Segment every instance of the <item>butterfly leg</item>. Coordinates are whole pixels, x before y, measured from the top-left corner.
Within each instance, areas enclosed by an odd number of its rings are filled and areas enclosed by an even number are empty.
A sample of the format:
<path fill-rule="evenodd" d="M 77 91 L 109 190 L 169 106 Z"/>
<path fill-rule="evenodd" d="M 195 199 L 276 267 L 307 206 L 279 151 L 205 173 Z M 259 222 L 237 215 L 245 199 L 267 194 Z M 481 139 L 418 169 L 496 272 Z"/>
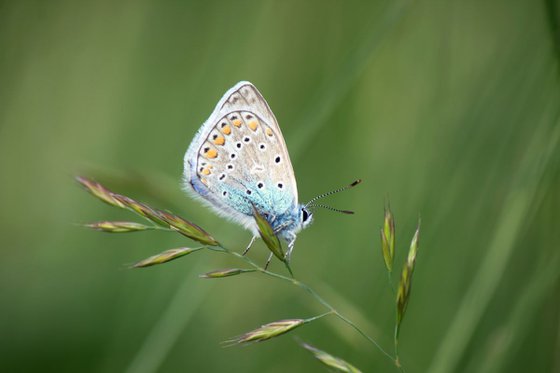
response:
<path fill-rule="evenodd" d="M 250 242 L 246 248 L 243 252 L 242 255 L 245 256 L 248 252 L 252 245 L 258 237 L 259 236 L 253 236 Z"/>
<path fill-rule="evenodd" d="M 264 268 L 266 271 L 271 261 L 273 254 L 274 253 L 270 253 Z"/>
<path fill-rule="evenodd" d="M 291 258 L 292 252 L 294 248 L 296 237 L 294 234 L 291 239 L 288 243 L 288 248 L 287 252 L 285 256 L 286 261 L 289 263 Z"/>

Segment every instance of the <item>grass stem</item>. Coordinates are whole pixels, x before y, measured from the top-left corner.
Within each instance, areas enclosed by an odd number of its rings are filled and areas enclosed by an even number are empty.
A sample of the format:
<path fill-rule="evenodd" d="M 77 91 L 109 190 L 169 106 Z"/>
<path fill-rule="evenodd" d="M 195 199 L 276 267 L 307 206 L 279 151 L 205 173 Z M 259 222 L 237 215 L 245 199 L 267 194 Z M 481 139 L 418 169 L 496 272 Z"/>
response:
<path fill-rule="evenodd" d="M 398 358 L 393 356 L 380 346 L 378 342 L 366 333 L 348 318 L 343 315 L 319 295 L 316 291 L 306 284 L 292 277 L 288 277 L 275 272 L 270 271 L 260 266 L 248 257 L 234 251 L 232 251 L 222 246 L 220 246 L 218 250 L 213 249 L 236 257 L 242 260 L 259 272 L 265 275 L 284 281 L 288 282 L 302 289 L 311 295 L 317 301 L 330 311 L 309 320 L 311 321 L 327 315 L 332 314 L 355 330 L 367 340 L 384 355 L 388 358 L 398 367 L 403 371 L 405 370 L 399 365 Z"/>

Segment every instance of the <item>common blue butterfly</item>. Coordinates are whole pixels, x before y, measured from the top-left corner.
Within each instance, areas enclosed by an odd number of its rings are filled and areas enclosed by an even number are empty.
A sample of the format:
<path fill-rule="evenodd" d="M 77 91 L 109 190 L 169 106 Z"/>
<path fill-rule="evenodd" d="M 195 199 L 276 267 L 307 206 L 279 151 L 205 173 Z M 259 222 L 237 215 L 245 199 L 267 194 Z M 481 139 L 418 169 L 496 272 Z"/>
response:
<path fill-rule="evenodd" d="M 259 234 L 253 215 L 253 206 L 265 217 L 279 237 L 287 241 L 288 245 L 287 258 L 289 259 L 298 232 L 310 225 L 313 219 L 311 208 L 328 206 L 312 204 L 316 200 L 345 188 L 316 197 L 306 204 L 299 204 L 296 181 L 287 148 L 279 126 L 268 104 L 254 85 L 246 81 L 241 81 L 225 93 L 208 119 L 201 127 L 192 141 L 184 157 L 184 187 L 195 199 L 200 199 L 215 212 L 240 224 L 252 232 L 253 238 L 245 251 L 246 253 Z M 347 213 L 352 212 L 331 209 Z M 347 187 L 356 185 L 358 181 Z"/>

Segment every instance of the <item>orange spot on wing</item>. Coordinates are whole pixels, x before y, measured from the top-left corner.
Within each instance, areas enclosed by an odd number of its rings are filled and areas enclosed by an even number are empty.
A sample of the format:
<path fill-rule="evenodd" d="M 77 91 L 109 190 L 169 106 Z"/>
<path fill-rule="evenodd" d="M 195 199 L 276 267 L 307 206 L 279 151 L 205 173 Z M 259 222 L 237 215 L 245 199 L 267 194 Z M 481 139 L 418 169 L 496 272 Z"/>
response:
<path fill-rule="evenodd" d="M 214 141 L 214 144 L 219 145 L 224 145 L 225 141 L 225 138 L 221 136 L 217 137 Z"/>
<path fill-rule="evenodd" d="M 233 125 L 239 128 L 241 126 L 242 122 L 240 119 L 236 119 L 232 121 Z"/>
<path fill-rule="evenodd" d="M 205 175 L 209 175 L 211 172 L 208 168 L 204 168 L 201 172 L 201 174 Z"/>
<path fill-rule="evenodd" d="M 272 136 L 273 134 L 272 130 L 270 128 L 266 128 L 266 131 L 265 131 L 268 136 Z"/>
<path fill-rule="evenodd" d="M 226 135 L 230 135 L 231 133 L 231 127 L 228 125 L 227 125 L 222 128 L 222 133 L 224 133 Z"/>
<path fill-rule="evenodd" d="M 207 186 L 208 186 L 207 180 L 204 178 L 202 178 L 200 179 L 203 184 Z"/>
<path fill-rule="evenodd" d="M 257 121 L 253 120 L 248 122 L 248 126 L 251 130 L 255 131 L 257 129 L 258 125 Z"/>
<path fill-rule="evenodd" d="M 212 159 L 217 157 L 218 153 L 216 149 L 209 149 L 205 154 L 207 158 L 212 158 Z"/>

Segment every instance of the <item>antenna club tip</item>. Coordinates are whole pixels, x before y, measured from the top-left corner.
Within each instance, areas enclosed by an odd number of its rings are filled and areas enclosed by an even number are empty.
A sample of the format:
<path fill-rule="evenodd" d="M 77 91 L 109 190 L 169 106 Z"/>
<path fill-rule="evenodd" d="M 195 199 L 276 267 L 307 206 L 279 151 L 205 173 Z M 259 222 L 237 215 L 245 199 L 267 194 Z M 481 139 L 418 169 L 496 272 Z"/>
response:
<path fill-rule="evenodd" d="M 362 181 L 362 179 L 359 179 L 355 180 L 352 184 L 351 182 L 350 187 L 353 187 L 361 183 Z"/>
<path fill-rule="evenodd" d="M 355 214 L 355 212 L 350 210 L 342 210 L 341 212 L 345 214 L 350 214 L 348 215 Z"/>

